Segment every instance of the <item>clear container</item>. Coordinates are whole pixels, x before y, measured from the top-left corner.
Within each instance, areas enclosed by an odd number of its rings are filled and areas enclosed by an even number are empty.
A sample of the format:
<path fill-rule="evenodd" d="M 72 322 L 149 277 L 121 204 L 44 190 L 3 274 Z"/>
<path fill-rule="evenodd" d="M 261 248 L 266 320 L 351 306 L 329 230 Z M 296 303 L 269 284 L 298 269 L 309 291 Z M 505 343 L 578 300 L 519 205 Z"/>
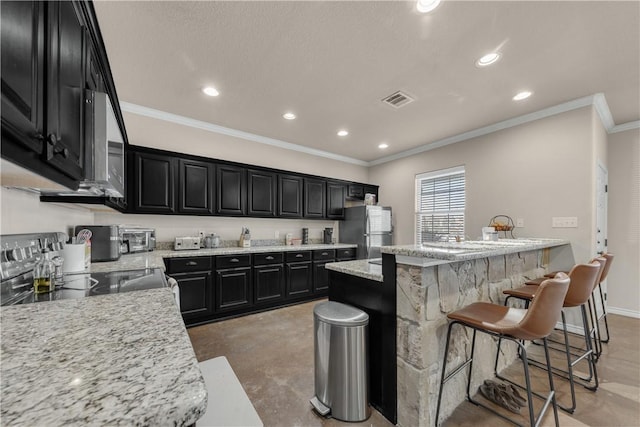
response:
<path fill-rule="evenodd" d="M 40 258 L 34 267 L 34 272 L 33 270 L 34 278 L 33 285 L 35 294 L 40 294 L 50 292 L 55 289 L 54 277 L 55 271 L 55 266 L 49 256 L 49 252 L 47 249 L 43 249 Z"/>

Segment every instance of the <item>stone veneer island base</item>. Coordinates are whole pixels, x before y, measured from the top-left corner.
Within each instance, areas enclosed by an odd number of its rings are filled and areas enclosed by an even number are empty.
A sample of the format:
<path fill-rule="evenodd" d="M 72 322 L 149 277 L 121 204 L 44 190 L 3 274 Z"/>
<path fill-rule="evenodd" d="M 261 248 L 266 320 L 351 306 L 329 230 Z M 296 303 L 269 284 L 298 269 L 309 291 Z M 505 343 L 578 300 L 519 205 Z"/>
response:
<path fill-rule="evenodd" d="M 504 304 L 503 290 L 520 286 L 527 280 L 542 276 L 549 271 L 567 268 L 573 265 L 573 256 L 567 240 L 527 239 L 496 242 L 469 242 L 465 245 L 437 244 L 433 247 L 413 246 L 383 247 L 383 265 L 395 264 L 395 278 L 385 277 L 385 282 L 393 279 L 396 283 L 397 347 L 397 425 L 407 427 L 432 426 L 436 424 L 435 415 L 448 322 L 446 314 L 477 301 Z M 475 355 L 488 355 L 475 359 L 471 388 L 472 394 L 485 379 L 493 377 L 497 340 L 485 334 L 477 334 Z M 467 368 L 445 385 L 440 418 L 443 422 L 466 397 Z M 453 329 L 447 367 L 453 369 L 466 359 L 470 353 L 472 332 L 462 327 Z M 503 345 L 499 371 L 515 360 L 516 354 L 515 346 Z"/>

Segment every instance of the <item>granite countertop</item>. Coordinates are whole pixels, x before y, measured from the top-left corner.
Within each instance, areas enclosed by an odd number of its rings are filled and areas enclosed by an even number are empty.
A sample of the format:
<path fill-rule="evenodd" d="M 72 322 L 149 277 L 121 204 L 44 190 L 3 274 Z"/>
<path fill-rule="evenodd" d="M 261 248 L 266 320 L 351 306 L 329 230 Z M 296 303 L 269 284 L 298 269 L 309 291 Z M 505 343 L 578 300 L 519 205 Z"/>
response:
<path fill-rule="evenodd" d="M 381 282 L 383 281 L 382 266 L 378 264 L 371 264 L 368 260 L 358 260 L 348 261 L 329 263 L 325 264 L 325 268 L 334 271 L 360 277 L 371 280 Z"/>
<path fill-rule="evenodd" d="M 207 408 L 207 394 L 205 384 L 183 322 L 170 288 L 136 291 L 136 298 L 131 298 L 131 292 L 77 299 L 4 307 L 0 311 L 0 320 L 2 324 L 0 353 L 2 361 L 0 368 L 2 401 L 0 425 L 54 426 L 121 425 L 185 426 L 194 424 Z"/>
<path fill-rule="evenodd" d="M 501 239 L 497 241 L 475 241 L 453 242 L 431 242 L 427 244 L 419 245 L 389 246 L 383 246 L 380 252 L 395 254 L 397 262 L 402 263 L 403 257 L 418 258 L 428 258 L 432 264 L 438 261 L 462 261 L 519 252 L 535 250 L 570 244 L 570 240 L 560 239 L 530 238 L 524 239 Z"/>
<path fill-rule="evenodd" d="M 236 247 L 206 248 L 195 250 L 183 250 L 179 251 L 171 250 L 157 250 L 150 252 L 127 254 L 122 255 L 118 261 L 106 262 L 95 262 L 91 263 L 90 268 L 85 272 L 106 272 L 122 270 L 126 270 L 150 268 L 160 268 L 165 269 L 163 258 L 228 255 L 273 252 L 297 251 L 306 250 L 340 249 L 353 248 L 358 246 L 354 244 L 311 244 L 307 245 L 288 245 L 266 246 L 258 246 L 247 248 Z"/>

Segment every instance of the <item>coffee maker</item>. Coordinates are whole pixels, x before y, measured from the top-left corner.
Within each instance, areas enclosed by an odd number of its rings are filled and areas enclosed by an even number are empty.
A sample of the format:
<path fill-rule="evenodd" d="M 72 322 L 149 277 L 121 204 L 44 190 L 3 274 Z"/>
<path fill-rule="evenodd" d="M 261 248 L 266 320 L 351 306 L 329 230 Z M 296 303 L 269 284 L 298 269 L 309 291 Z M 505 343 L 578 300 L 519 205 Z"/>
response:
<path fill-rule="evenodd" d="M 323 243 L 325 244 L 329 244 L 333 243 L 333 228 L 325 228 L 323 234 Z"/>

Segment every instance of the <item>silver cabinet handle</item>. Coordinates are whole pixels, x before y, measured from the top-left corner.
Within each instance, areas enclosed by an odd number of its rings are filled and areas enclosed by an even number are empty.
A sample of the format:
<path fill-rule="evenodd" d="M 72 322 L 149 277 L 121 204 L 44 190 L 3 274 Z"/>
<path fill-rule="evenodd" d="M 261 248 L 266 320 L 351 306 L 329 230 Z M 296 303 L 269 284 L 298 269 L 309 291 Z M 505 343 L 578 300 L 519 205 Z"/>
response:
<path fill-rule="evenodd" d="M 329 255 L 328 254 L 327 252 L 324 252 L 320 255 L 325 256 Z"/>
<path fill-rule="evenodd" d="M 194 261 L 190 261 L 186 263 L 186 265 L 191 266 L 196 266 L 197 264 L 198 263 Z"/>
<path fill-rule="evenodd" d="M 296 258 L 301 258 L 304 256 L 301 254 L 296 254 Z"/>
<path fill-rule="evenodd" d="M 274 257 L 272 256 L 268 256 L 264 259 L 269 260 L 274 260 Z"/>
<path fill-rule="evenodd" d="M 235 258 L 233 258 L 229 261 L 233 263 L 238 263 L 239 261 L 239 259 Z"/>

